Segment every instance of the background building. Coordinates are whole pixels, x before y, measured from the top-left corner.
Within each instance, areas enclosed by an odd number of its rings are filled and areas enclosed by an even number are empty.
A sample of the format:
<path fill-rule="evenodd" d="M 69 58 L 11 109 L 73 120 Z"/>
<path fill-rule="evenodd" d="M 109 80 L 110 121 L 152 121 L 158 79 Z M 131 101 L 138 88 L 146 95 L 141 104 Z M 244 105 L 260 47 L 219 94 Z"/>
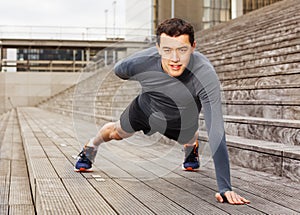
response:
<path fill-rule="evenodd" d="M 35 45 L 31 45 L 31 38 L 22 45 L 18 43 L 11 46 L 5 46 L 1 38 L 0 43 L 0 71 L 6 72 L 25 71 L 67 71 L 72 72 L 79 71 L 88 64 L 91 58 L 99 55 L 99 61 L 103 60 L 103 65 L 107 65 L 116 61 L 122 48 L 130 48 L 122 46 L 116 49 L 109 46 L 125 40 L 125 41 L 153 42 L 155 39 L 155 30 L 160 22 L 171 17 L 176 17 L 185 19 L 192 23 L 196 31 L 198 31 L 212 27 L 220 23 L 223 23 L 249 12 L 276 2 L 281 0 L 175 0 L 127 0 L 125 12 L 126 26 L 121 28 L 116 28 L 116 15 L 113 19 L 113 28 L 105 28 L 105 38 L 103 32 L 104 28 L 82 28 L 78 29 L 74 27 L 58 28 L 59 32 L 53 32 L 56 28 L 47 29 L 52 33 L 47 39 L 43 38 L 36 43 L 44 43 L 51 42 L 51 46 L 44 45 L 41 47 Z M 30 35 L 44 35 L 47 28 L 39 27 L 39 28 L 30 29 L 35 31 L 26 32 Z M 15 39 L 23 39 L 26 30 L 23 30 L 19 32 L 15 32 L 18 38 Z M 69 46 L 62 46 L 63 40 L 68 41 L 74 41 L 77 43 Z M 5 28 L 0 30 L 2 39 L 9 39 L 6 36 Z M 114 8 L 113 12 L 115 15 L 117 1 L 113 1 Z M 76 35 L 80 35 L 81 39 L 71 39 Z M 91 43 L 102 43 L 97 45 L 92 47 Z M 71 29 L 76 30 L 77 34 L 71 33 Z M 78 34 L 78 30 L 83 30 L 82 34 Z M 68 39 L 61 39 L 67 34 Z M 58 38 L 54 39 L 55 34 L 58 33 Z"/>
<path fill-rule="evenodd" d="M 229 0 L 219 0 L 215 1 L 209 0 L 185 0 L 187 1 L 174 0 L 174 16 L 180 18 L 190 21 L 193 25 L 196 31 L 197 31 L 211 27 L 214 25 L 230 20 L 231 16 L 230 17 L 231 1 Z M 158 23 L 166 19 L 171 17 L 172 11 L 172 0 L 168 1 L 162 0 L 157 0 L 158 10 L 157 15 L 158 15 L 157 19 Z"/>
<path fill-rule="evenodd" d="M 173 16 L 185 19 L 192 23 L 196 31 L 198 31 L 209 28 L 220 23 L 223 23 L 257 9 L 282 0 L 184 0 L 186 1 L 178 0 L 126 0 L 126 28 L 130 28 L 131 32 L 126 32 L 126 37 L 130 37 L 132 33 L 133 35 L 139 34 L 142 37 L 149 38 L 153 35 L 158 24 L 162 21 Z"/>

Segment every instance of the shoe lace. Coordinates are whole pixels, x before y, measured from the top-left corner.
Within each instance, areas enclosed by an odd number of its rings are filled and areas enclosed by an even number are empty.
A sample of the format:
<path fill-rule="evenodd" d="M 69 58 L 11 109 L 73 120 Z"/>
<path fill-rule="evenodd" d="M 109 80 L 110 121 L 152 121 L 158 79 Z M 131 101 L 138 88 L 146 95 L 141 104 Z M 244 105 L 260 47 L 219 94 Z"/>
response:
<path fill-rule="evenodd" d="M 83 161 L 84 161 L 88 160 L 87 156 L 85 154 L 83 149 L 78 155 L 79 159 Z"/>

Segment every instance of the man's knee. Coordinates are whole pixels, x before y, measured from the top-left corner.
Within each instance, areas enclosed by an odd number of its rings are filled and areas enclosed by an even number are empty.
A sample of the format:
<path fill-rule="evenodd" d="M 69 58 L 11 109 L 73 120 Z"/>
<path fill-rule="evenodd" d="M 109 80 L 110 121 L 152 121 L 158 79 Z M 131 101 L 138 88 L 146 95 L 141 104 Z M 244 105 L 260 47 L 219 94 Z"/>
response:
<path fill-rule="evenodd" d="M 103 127 L 104 129 L 108 133 L 108 137 L 111 141 L 111 139 L 118 140 L 123 140 L 121 139 L 126 138 L 132 135 L 132 134 L 126 132 L 121 128 L 119 120 L 118 122 L 112 122 L 108 123 Z"/>
<path fill-rule="evenodd" d="M 116 140 L 122 140 L 123 138 L 118 134 L 120 133 L 118 133 L 116 128 L 114 128 L 112 132 L 110 134 L 110 138 Z"/>

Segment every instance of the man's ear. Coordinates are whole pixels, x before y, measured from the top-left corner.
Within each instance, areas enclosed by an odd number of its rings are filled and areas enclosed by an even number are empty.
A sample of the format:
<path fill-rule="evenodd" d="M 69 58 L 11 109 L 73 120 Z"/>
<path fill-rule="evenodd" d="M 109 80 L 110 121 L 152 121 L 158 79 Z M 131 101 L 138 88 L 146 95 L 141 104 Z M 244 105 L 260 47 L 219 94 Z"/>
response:
<path fill-rule="evenodd" d="M 194 41 L 192 46 L 193 50 L 193 52 L 196 47 L 196 41 Z"/>

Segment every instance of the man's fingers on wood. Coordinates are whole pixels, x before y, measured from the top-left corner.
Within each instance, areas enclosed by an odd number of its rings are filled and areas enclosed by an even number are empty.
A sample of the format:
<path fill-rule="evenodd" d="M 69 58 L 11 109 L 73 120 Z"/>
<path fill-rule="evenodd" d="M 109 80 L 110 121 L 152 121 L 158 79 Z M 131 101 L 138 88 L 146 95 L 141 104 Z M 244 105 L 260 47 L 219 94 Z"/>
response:
<path fill-rule="evenodd" d="M 217 193 L 216 192 L 215 197 L 217 200 L 217 201 L 222 202 L 224 201 L 221 195 L 219 194 L 221 193 Z"/>
<path fill-rule="evenodd" d="M 234 204 L 234 203 L 233 199 L 231 195 L 233 191 L 226 191 L 228 192 L 224 192 L 226 193 L 224 194 L 227 199 L 227 200 L 230 204 Z"/>
<path fill-rule="evenodd" d="M 242 197 L 241 196 L 241 200 L 245 203 L 250 203 L 250 201 Z"/>
<path fill-rule="evenodd" d="M 232 199 L 233 204 L 234 203 L 238 203 L 239 201 L 239 199 L 238 199 L 236 194 L 233 192 L 231 192 L 230 195 Z"/>

